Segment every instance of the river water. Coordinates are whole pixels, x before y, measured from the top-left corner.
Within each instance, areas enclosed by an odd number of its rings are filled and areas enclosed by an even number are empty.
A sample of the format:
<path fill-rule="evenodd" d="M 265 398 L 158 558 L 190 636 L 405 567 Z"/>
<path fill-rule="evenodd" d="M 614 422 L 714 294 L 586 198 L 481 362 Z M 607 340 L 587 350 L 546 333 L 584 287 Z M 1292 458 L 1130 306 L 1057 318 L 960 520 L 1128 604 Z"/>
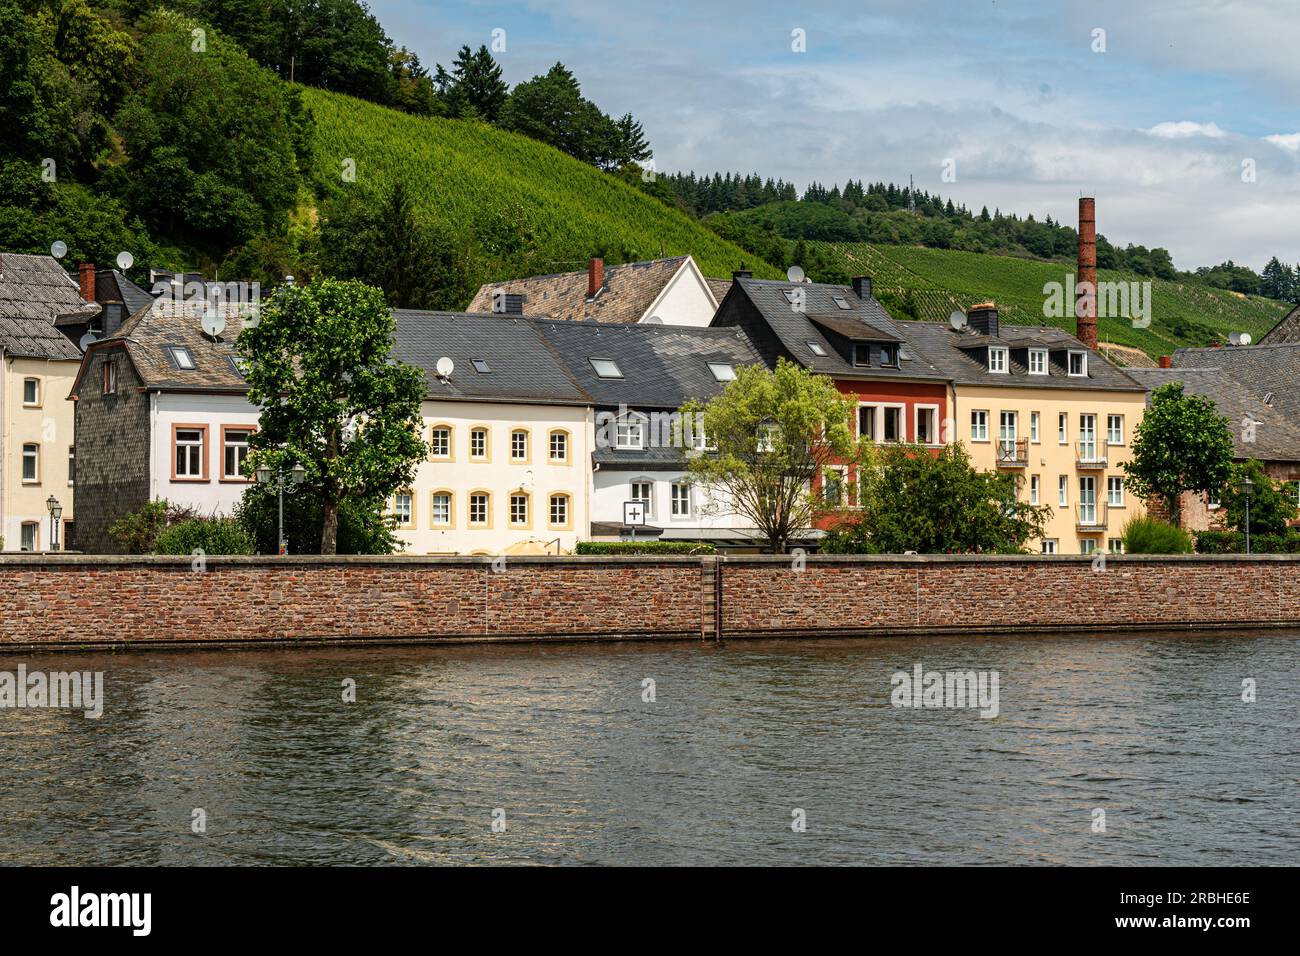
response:
<path fill-rule="evenodd" d="M 103 671 L 105 704 L 100 720 L 64 710 L 0 710 L 0 863 L 7 864 L 1194 864 L 1300 864 L 1300 634 L 1267 632 L 1189 637 L 933 638 L 674 644 L 418 647 L 0 657 L 0 671 Z M 998 716 L 967 708 L 892 707 L 891 675 L 922 669 L 998 672 Z M 1244 679 L 1256 682 L 1256 701 L 1242 702 Z M 356 681 L 356 702 L 343 701 L 348 681 Z"/>

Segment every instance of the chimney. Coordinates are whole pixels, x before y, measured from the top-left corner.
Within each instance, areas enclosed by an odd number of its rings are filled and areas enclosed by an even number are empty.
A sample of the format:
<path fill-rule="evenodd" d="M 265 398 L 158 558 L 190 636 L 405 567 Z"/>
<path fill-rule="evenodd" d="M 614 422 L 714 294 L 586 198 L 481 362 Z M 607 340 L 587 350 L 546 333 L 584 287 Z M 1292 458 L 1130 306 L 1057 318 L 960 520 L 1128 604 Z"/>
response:
<path fill-rule="evenodd" d="M 752 278 L 752 271 L 743 269 L 739 270 L 733 270 L 733 279 L 747 279 Z"/>
<path fill-rule="evenodd" d="M 93 263 L 80 263 L 79 268 L 79 289 L 81 297 L 88 302 L 96 302 L 96 270 Z"/>
<path fill-rule="evenodd" d="M 592 258 L 589 263 L 588 272 L 588 288 L 587 299 L 594 299 L 604 286 L 603 258 Z"/>
<path fill-rule="evenodd" d="M 1078 339 L 1090 349 L 1096 349 L 1098 345 L 1097 326 L 1095 198 L 1082 196 L 1079 200 L 1079 239 L 1077 277 L 1076 285 L 1081 288 L 1076 305 L 1076 331 Z"/>
<path fill-rule="evenodd" d="M 995 337 L 999 336 L 999 321 L 998 312 L 993 302 L 974 304 L 967 312 L 968 326 L 972 331 L 982 334 Z"/>
<path fill-rule="evenodd" d="M 852 286 L 855 293 L 860 299 L 869 299 L 872 295 L 872 279 L 868 276 L 858 276 L 852 278 Z"/>
<path fill-rule="evenodd" d="M 1167 369 L 1172 367 L 1171 357 L 1167 355 L 1163 355 L 1159 357 L 1159 367 L 1163 369 Z"/>

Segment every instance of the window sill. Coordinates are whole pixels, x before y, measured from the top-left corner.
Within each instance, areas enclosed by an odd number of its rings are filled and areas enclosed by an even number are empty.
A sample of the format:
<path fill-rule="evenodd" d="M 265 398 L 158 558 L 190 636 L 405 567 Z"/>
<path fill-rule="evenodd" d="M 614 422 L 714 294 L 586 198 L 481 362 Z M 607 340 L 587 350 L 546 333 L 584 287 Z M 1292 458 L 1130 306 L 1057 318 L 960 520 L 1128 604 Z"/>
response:
<path fill-rule="evenodd" d="M 170 480 L 174 483 L 210 483 L 211 479 L 206 477 L 173 476 Z"/>

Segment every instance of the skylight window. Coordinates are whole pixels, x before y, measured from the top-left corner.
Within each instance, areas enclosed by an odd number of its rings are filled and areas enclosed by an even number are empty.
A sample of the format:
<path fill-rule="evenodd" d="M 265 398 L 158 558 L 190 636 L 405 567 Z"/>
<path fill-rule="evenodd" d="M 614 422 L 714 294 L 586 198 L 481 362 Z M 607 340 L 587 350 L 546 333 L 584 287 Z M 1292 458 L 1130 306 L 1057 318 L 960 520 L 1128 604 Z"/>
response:
<path fill-rule="evenodd" d="M 618 365 L 614 360 L 599 358 L 589 358 L 589 361 L 599 378 L 612 379 L 620 379 L 624 377 L 623 373 Z"/>
<path fill-rule="evenodd" d="M 808 348 L 814 355 L 821 356 L 826 356 L 826 350 L 818 343 L 810 341 L 806 343 Z"/>
<path fill-rule="evenodd" d="M 736 377 L 733 365 L 729 363 L 708 363 L 709 368 L 716 380 L 720 382 L 728 382 L 734 380 Z"/>
<path fill-rule="evenodd" d="M 475 371 L 482 374 L 486 374 L 492 371 L 488 362 L 485 359 L 477 358 L 471 360 Z"/>
<path fill-rule="evenodd" d="M 180 347 L 170 347 L 169 350 L 172 359 L 177 368 L 183 370 L 194 370 L 196 367 L 194 360 L 188 349 Z"/>
<path fill-rule="evenodd" d="M 851 307 L 847 301 L 842 296 L 836 295 L 833 300 L 838 308 L 842 310 L 848 311 Z"/>

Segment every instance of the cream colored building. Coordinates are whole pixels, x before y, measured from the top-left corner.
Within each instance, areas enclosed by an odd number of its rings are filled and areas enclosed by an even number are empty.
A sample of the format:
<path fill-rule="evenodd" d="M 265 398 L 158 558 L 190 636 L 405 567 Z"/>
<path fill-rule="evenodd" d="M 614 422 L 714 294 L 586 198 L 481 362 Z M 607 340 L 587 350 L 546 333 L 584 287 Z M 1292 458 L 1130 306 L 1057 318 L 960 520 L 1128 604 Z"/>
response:
<path fill-rule="evenodd" d="M 1145 387 L 1064 331 L 1053 327 L 1000 325 L 995 308 L 975 308 L 962 330 L 932 323 L 899 323 L 906 336 L 936 367 L 950 376 L 953 417 L 945 426 L 945 441 L 960 440 L 970 453 L 974 467 L 1018 475 L 1021 500 L 1053 509 L 1042 539 L 1031 544 L 1046 553 L 1077 554 L 1122 550 L 1122 530 L 1129 518 L 1146 513 L 1142 501 L 1126 490 L 1122 464 L 1131 459 L 1130 441 L 1145 411 Z"/>
<path fill-rule="evenodd" d="M 60 327 L 66 321 L 76 330 L 99 313 L 99 307 L 83 297 L 79 286 L 53 257 L 0 253 L 0 502 L 0 531 L 5 551 L 39 551 L 65 547 L 73 519 L 74 409 L 68 398 L 80 364 L 81 350 Z M 62 512 L 58 521 L 53 521 L 47 502 L 53 496 Z"/>

